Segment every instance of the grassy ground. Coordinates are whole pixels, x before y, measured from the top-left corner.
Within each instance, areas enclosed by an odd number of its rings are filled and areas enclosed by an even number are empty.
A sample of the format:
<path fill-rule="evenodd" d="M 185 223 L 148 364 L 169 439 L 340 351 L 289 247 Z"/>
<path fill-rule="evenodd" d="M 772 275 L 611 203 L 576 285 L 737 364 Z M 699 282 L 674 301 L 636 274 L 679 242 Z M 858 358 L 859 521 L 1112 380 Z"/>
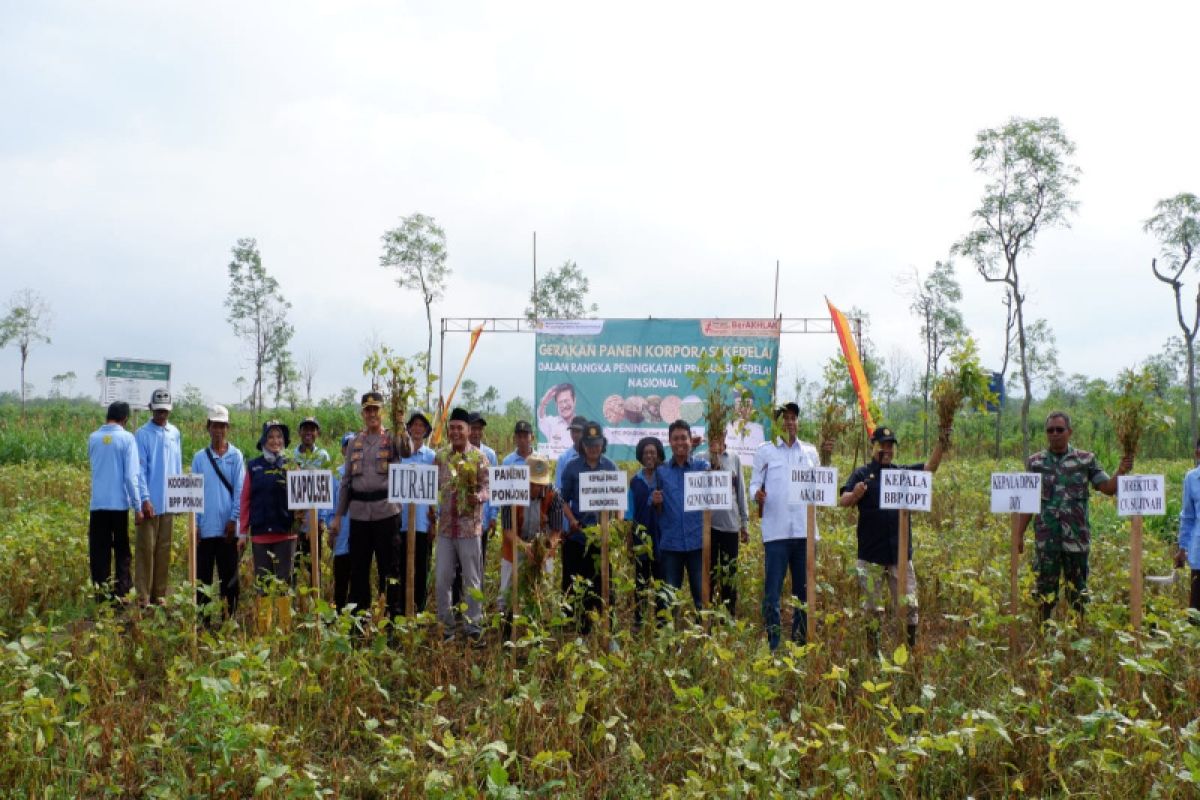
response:
<path fill-rule="evenodd" d="M 1008 536 L 1006 519 L 989 515 L 985 490 L 992 463 L 951 461 L 937 474 L 934 512 L 918 518 L 915 549 L 923 620 L 919 645 L 910 653 L 888 628 L 884 659 L 869 656 L 853 573 L 853 516 L 839 510 L 821 510 L 818 642 L 769 656 L 758 618 L 762 567 L 757 534 L 742 556 L 739 619 L 704 630 L 686 623 L 634 634 L 630 624 L 631 573 L 623 547 L 615 548 L 619 652 L 608 652 L 599 639 L 578 640 L 555 619 L 552 591 L 516 646 L 473 650 L 441 643 L 437 625 L 427 616 L 401 628 L 394 647 L 380 634 L 359 645 L 324 604 L 297 614 L 291 631 L 249 635 L 249 602 L 239 626 L 193 635 L 193 609 L 183 588 L 161 609 L 114 618 L 96 608 L 86 581 L 87 470 L 73 466 L 10 465 L 0 468 L 0 792 L 17 796 L 197 796 L 644 797 L 648 796 L 793 797 L 1195 796 L 1200 778 L 1200 630 L 1185 622 L 1183 584 L 1147 591 L 1147 633 L 1136 639 L 1128 629 L 1128 530 L 1106 498 L 1093 503 L 1092 603 L 1083 627 L 1069 626 L 1061 613 L 1048 633 L 1036 636 L 1025 604 L 1017 652 L 1008 649 Z M 1138 471 L 1165 472 L 1174 491 L 1168 517 L 1147 521 L 1147 573 L 1167 573 L 1182 464 L 1148 463 Z M 179 525 L 173 579 L 180 586 L 186 559 Z M 489 547 L 487 589 L 496 591 L 498 546 Z"/>

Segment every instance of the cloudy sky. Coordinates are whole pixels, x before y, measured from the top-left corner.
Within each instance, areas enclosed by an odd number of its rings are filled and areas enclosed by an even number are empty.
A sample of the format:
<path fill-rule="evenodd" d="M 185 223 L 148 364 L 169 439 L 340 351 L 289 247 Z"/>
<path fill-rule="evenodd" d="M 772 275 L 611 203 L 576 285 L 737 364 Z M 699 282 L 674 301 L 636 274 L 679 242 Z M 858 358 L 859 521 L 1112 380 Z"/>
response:
<path fill-rule="evenodd" d="M 1056 115 L 1078 147 L 1080 209 L 1070 230 L 1046 231 L 1024 267 L 1033 314 L 1051 320 L 1064 371 L 1107 377 L 1159 349 L 1176 330 L 1169 290 L 1149 275 L 1156 243 L 1140 229 L 1158 199 L 1200 188 L 1195 40 L 1200 8 L 1196 3 L 858 3 L 850 4 L 560 3 L 32 3 L 0 1 L 0 254 L 5 292 L 29 286 L 54 307 L 53 344 L 33 352 L 29 379 L 42 394 L 53 374 L 74 370 L 84 391 L 106 355 L 172 361 L 176 388 L 196 383 L 212 401 L 237 399 L 233 383 L 248 367 L 223 310 L 230 248 L 239 237 L 257 237 L 267 267 L 293 304 L 296 356 L 317 360 L 316 395 L 360 385 L 365 344 L 376 339 L 408 353 L 425 347 L 424 307 L 378 265 L 380 233 L 414 210 L 434 216 L 446 228 L 452 277 L 436 317 L 515 317 L 525 308 L 531 276 L 531 233 L 537 231 L 540 270 L 573 258 L 589 276 L 602 317 L 770 316 L 775 260 L 781 263 L 780 311 L 788 317 L 823 316 L 822 296 L 872 315 L 870 335 L 884 355 L 916 359 L 921 339 L 895 278 L 914 267 L 925 271 L 967 231 L 983 185 L 968 157 L 977 132 L 1017 116 Z M 483 339 L 468 376 L 509 396 L 533 393 L 533 338 L 499 334 Z M 999 290 L 960 263 L 964 313 L 988 361 L 998 362 L 1003 320 Z M 837 344 L 832 336 L 791 336 L 782 345 L 782 368 L 814 377 Z M 17 354 L 11 347 L 0 353 L 0 390 L 17 388 Z M 466 337 L 447 340 L 447 370 L 460 362 Z"/>

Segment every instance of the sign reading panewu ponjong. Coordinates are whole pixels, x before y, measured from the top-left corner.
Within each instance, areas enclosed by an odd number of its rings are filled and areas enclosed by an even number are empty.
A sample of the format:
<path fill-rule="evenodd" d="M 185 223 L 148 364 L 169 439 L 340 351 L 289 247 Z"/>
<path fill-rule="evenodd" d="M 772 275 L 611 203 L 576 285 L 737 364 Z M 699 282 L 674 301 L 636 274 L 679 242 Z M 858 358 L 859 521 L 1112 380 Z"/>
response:
<path fill-rule="evenodd" d="M 727 450 L 749 459 L 764 440 L 764 419 L 755 418 L 755 409 L 769 407 L 778 358 L 779 323 L 777 319 L 652 319 L 644 320 L 548 320 L 537 323 L 535 386 L 539 451 L 557 456 L 572 446 L 569 424 L 576 415 L 601 423 L 608 444 L 607 455 L 615 460 L 633 460 L 636 443 L 645 436 L 655 436 L 666 443 L 669 424 L 678 419 L 686 420 L 697 435 L 704 432 L 704 403 L 691 387 L 700 357 L 724 357 L 717 369 L 731 369 L 731 360 L 737 356 L 751 383 L 752 403 L 736 403 L 734 420 L 727 429 Z"/>
<path fill-rule="evenodd" d="M 704 471 L 684 473 L 684 511 L 725 510 L 733 507 L 733 473 L 729 471 Z"/>
<path fill-rule="evenodd" d="M 388 503 L 397 504 L 436 505 L 438 501 L 438 469 L 435 465 L 419 464 L 392 464 L 389 469 Z"/>
<path fill-rule="evenodd" d="M 883 469 L 880 473 L 880 509 L 902 509 L 912 511 L 923 511 L 927 512 L 931 510 L 932 496 L 933 474 L 927 471 L 917 470 Z"/>
<path fill-rule="evenodd" d="M 204 476 L 200 474 L 177 474 L 166 476 L 165 513 L 191 513 L 202 514 L 204 510 Z"/>
<path fill-rule="evenodd" d="M 1042 477 L 1040 473 L 992 473 L 991 478 L 991 513 L 1024 513 L 1035 514 L 1040 513 Z"/>
<path fill-rule="evenodd" d="M 331 470 L 289 470 L 287 474 L 288 508 L 292 510 L 305 510 L 314 509 L 321 510 L 333 508 L 333 478 Z"/>
<path fill-rule="evenodd" d="M 797 467 L 790 467 L 789 496 L 789 504 L 795 505 L 804 504 L 811 504 L 819 506 L 836 506 L 838 502 L 837 481 L 837 468 L 813 467 Z"/>
<path fill-rule="evenodd" d="M 1126 475 L 1118 477 L 1117 507 L 1119 516 L 1148 516 L 1165 514 L 1165 483 L 1163 475 Z"/>
<path fill-rule="evenodd" d="M 489 495 L 490 504 L 497 507 L 512 506 L 528 506 L 531 499 L 529 469 L 528 465 L 507 465 L 489 467 Z"/>
<path fill-rule="evenodd" d="M 627 498 L 627 486 L 625 473 L 620 471 L 589 471 L 579 473 L 580 510 L 584 512 L 594 512 L 605 511 L 622 513 L 626 510 Z"/>

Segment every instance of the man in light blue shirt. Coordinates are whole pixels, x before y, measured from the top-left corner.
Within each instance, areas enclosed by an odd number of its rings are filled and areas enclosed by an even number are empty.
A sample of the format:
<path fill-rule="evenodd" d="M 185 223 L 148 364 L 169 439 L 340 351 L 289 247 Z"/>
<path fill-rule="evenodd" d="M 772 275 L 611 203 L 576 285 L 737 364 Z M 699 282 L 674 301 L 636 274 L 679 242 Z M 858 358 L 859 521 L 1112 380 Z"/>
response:
<path fill-rule="evenodd" d="M 172 406 L 170 393 L 165 389 L 154 390 L 150 404 L 152 419 L 140 428 L 135 435 L 140 465 L 140 487 L 142 519 L 137 525 L 134 584 L 140 601 L 144 603 L 160 602 L 166 593 L 171 554 L 173 515 L 159 512 L 165 509 L 166 477 L 182 473 L 181 437 L 177 428 L 168 421 Z"/>
<path fill-rule="evenodd" d="M 349 599 L 351 576 L 351 562 L 349 545 L 350 535 L 350 521 L 348 512 L 342 517 L 337 535 L 331 534 L 331 545 L 333 552 L 334 602 L 336 610 L 340 613 L 347 604 Z M 355 432 L 348 432 L 342 437 L 341 446 L 343 463 L 335 474 L 333 484 L 333 509 L 339 508 L 340 485 L 346 474 L 346 463 L 348 447 L 355 437 Z M 335 511 L 330 510 L 321 513 L 333 515 Z"/>
<path fill-rule="evenodd" d="M 137 521 L 141 522 L 139 477 L 140 473 L 136 443 L 133 436 L 124 427 L 130 413 L 129 403 L 115 402 L 108 407 L 105 424 L 88 437 L 88 451 L 91 468 L 91 494 L 88 535 L 90 571 L 98 602 L 115 601 L 125 596 L 132 586 L 130 549 L 128 531 L 130 509 L 135 511 Z M 115 559 L 115 582 L 110 585 Z"/>
<path fill-rule="evenodd" d="M 1188 472 L 1184 478 L 1183 489 L 1182 507 L 1179 520 L 1178 549 L 1175 560 L 1175 566 L 1180 569 L 1186 565 L 1190 567 L 1190 588 L 1189 607 L 1196 612 L 1200 612 L 1200 535 L 1197 535 L 1197 520 L 1200 516 L 1200 439 L 1195 444 L 1194 457 L 1197 467 Z M 1200 622 L 1200 617 L 1193 615 L 1193 620 Z"/>
<path fill-rule="evenodd" d="M 208 410 L 206 429 L 210 437 L 210 445 L 194 454 L 190 472 L 204 476 L 204 512 L 197 516 L 196 568 L 198 583 L 208 586 L 212 583 L 215 565 L 219 583 L 219 594 L 224 599 L 228 617 L 235 613 L 240 592 L 238 571 L 239 557 L 238 540 L 236 535 L 244 477 L 244 459 L 239 449 L 228 441 L 229 413 L 225 407 L 217 405 Z M 208 593 L 197 590 L 197 603 L 204 606 L 208 601 Z"/>
<path fill-rule="evenodd" d="M 650 495 L 650 503 L 661 510 L 658 516 L 659 538 L 658 552 L 664 582 L 676 590 L 681 589 L 685 569 L 694 606 L 698 612 L 702 607 L 703 559 L 703 511 L 685 511 L 685 473 L 709 471 L 709 463 L 691 456 L 692 438 L 690 425 L 680 418 L 672 422 L 668 430 L 668 440 L 672 455 L 670 459 L 656 470 L 661 484 Z"/>

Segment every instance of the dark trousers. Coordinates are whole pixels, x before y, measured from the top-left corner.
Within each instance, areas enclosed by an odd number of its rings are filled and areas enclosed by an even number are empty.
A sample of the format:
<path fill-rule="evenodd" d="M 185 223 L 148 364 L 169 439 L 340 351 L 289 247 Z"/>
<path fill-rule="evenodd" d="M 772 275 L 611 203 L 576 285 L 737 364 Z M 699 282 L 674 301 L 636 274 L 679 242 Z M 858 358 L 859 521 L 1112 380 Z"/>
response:
<path fill-rule="evenodd" d="M 601 613 L 600 547 L 569 540 L 563 541 L 561 549 L 562 569 L 561 589 L 568 608 L 564 609 L 565 614 L 574 619 L 578 630 L 585 635 L 591 632 L 591 612 Z"/>
<path fill-rule="evenodd" d="M 88 541 L 91 579 L 96 588 L 96 602 L 114 601 L 127 595 L 133 586 L 131 567 L 132 560 L 129 539 L 129 514 L 127 510 L 92 510 L 89 515 Z M 115 559 L 115 582 L 112 578 Z"/>
<path fill-rule="evenodd" d="M 686 568 L 690 592 L 694 606 L 699 611 L 702 607 L 702 591 L 703 553 L 702 549 L 685 551 L 660 551 L 660 557 L 663 580 L 666 584 L 677 590 L 682 588 L 684 572 Z"/>
<path fill-rule="evenodd" d="M 416 613 L 425 611 L 428 589 L 428 578 L 431 546 L 429 533 L 416 531 L 414 545 L 414 608 Z M 398 536 L 398 548 L 396 556 L 398 567 L 397 575 L 400 610 L 404 614 L 407 594 L 407 559 L 408 531 L 401 531 Z M 458 579 L 461 583 L 461 574 Z"/>
<path fill-rule="evenodd" d="M 387 614 L 391 617 L 399 614 L 403 610 L 396 577 L 399 514 L 381 520 L 371 521 L 351 519 L 350 542 L 351 573 L 350 580 L 350 600 L 355 604 L 357 613 L 366 613 L 371 607 L 374 597 L 371 591 L 371 563 L 376 562 L 382 591 L 385 595 Z"/>
<path fill-rule="evenodd" d="M 1191 572 L 1190 597 L 1190 607 L 1200 612 L 1200 570 L 1193 569 Z"/>
<path fill-rule="evenodd" d="M 197 583 L 205 585 L 211 584 L 213 579 L 214 566 L 219 580 L 219 593 L 225 602 L 228 615 L 233 615 L 236 611 L 240 590 L 238 569 L 239 563 L 236 538 L 216 537 L 198 539 L 196 553 Z M 197 590 L 197 604 L 203 605 L 210 599 L 205 592 Z"/>
<path fill-rule="evenodd" d="M 342 555 L 335 555 L 333 559 L 334 597 L 335 609 L 340 613 L 347 604 L 349 599 L 349 593 L 351 582 L 351 556 L 347 553 Z"/>
<path fill-rule="evenodd" d="M 634 626 L 639 629 L 644 618 L 649 611 L 650 595 L 654 588 L 654 581 L 662 579 L 660 563 L 656 556 L 650 536 L 635 536 L 632 542 L 635 574 L 635 589 L 636 593 L 634 613 Z M 661 596 L 655 595 L 655 612 L 663 609 Z"/>
<path fill-rule="evenodd" d="M 806 599 L 807 579 L 806 567 L 807 559 L 806 540 L 800 537 L 764 542 L 764 594 L 762 604 L 762 613 L 771 651 L 778 649 L 781 637 L 781 594 L 785 577 L 790 570 L 792 594 L 795 599 L 803 603 Z M 803 605 L 793 610 L 791 640 L 801 644 L 806 643 L 807 625 L 807 616 Z"/>
<path fill-rule="evenodd" d="M 713 529 L 711 533 L 712 556 L 710 566 L 711 572 L 712 602 L 723 602 L 730 617 L 736 616 L 737 594 L 737 562 L 739 550 L 739 531 L 720 531 Z"/>

